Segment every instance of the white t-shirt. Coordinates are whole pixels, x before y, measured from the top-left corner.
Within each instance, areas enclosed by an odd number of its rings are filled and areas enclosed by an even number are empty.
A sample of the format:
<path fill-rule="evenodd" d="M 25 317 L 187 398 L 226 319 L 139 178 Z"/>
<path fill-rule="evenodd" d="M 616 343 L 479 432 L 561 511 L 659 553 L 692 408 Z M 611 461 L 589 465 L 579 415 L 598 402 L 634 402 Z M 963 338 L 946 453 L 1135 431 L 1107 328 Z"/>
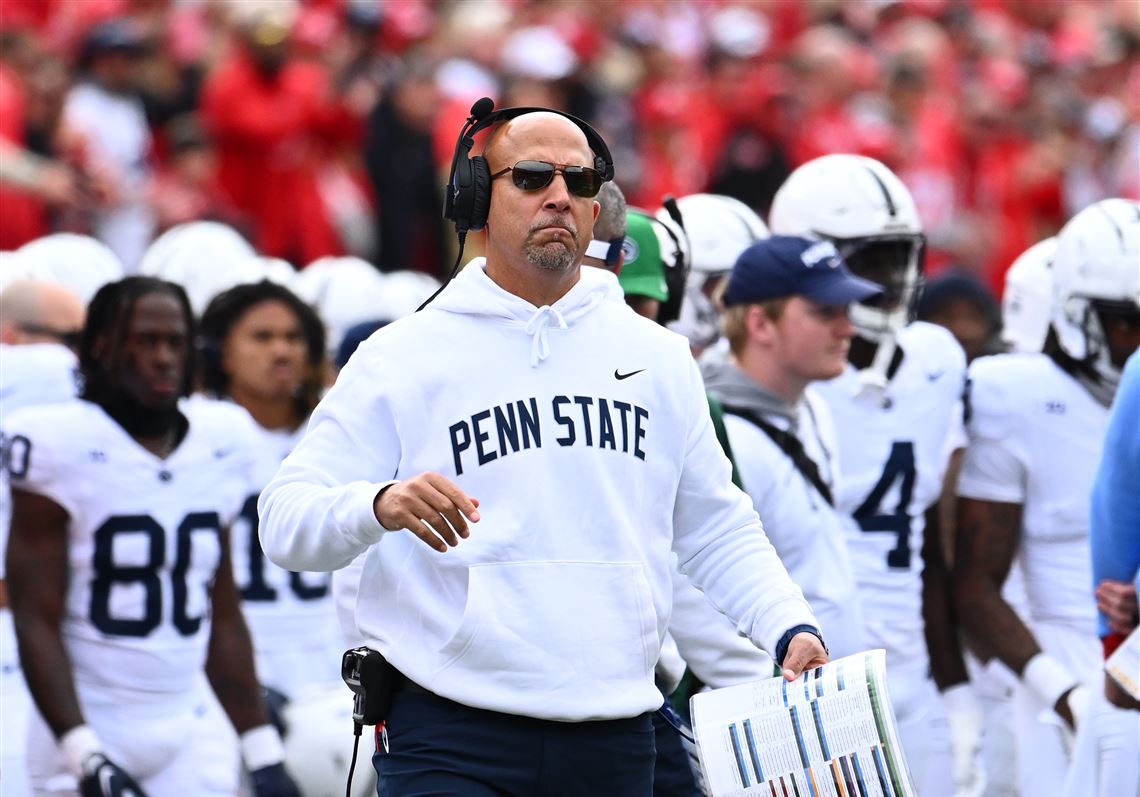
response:
<path fill-rule="evenodd" d="M 1023 505 L 1022 526 L 1017 558 L 1023 572 L 1031 622 L 1058 624 L 1095 637 L 1095 604 L 1092 594 L 1091 557 L 1088 540 L 1091 489 L 1107 426 L 1108 412 L 1076 381 L 1044 354 L 1010 354 L 981 358 L 971 365 L 969 441 L 958 486 L 958 494 L 967 498 Z"/>
<path fill-rule="evenodd" d="M 95 404 L 79 399 L 65 403 L 26 409 L 5 420 L 7 431 L 23 452 L 8 464 L 13 488 L 46 496 L 68 512 L 69 583 L 62 632 L 77 685 L 142 690 L 153 692 L 190 692 L 204 665 L 210 630 L 210 589 L 221 558 L 221 531 L 233 521 L 250 491 L 253 441 L 248 415 L 240 409 L 215 402 L 185 402 L 182 407 L 190 428 L 180 445 L 164 461 L 143 448 Z M 41 662 L 24 662 L 28 666 L 52 666 Z"/>
<path fill-rule="evenodd" d="M 154 215 L 145 197 L 151 170 L 148 160 L 151 146 L 150 130 L 141 101 L 136 96 L 115 94 L 86 81 L 73 87 L 65 100 L 63 115 L 66 128 L 82 135 L 91 160 L 108 174 L 113 183 L 118 201 L 116 205 L 97 214 L 95 221 L 95 233 L 119 258 L 129 273 L 135 271 L 154 232 Z"/>

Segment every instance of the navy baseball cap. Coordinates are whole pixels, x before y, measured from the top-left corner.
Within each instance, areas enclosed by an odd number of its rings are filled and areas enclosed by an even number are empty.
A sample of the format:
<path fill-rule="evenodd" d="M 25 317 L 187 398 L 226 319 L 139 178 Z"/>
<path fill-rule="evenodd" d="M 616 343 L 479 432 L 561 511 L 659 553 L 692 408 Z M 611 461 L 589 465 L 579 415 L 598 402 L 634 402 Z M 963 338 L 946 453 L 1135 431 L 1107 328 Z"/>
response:
<path fill-rule="evenodd" d="M 822 304 L 841 305 L 864 301 L 882 295 L 882 288 L 875 283 L 852 275 L 833 243 L 792 236 L 773 236 L 755 242 L 742 252 L 735 262 L 722 298 L 724 306 L 758 303 L 774 299 L 801 296 Z"/>

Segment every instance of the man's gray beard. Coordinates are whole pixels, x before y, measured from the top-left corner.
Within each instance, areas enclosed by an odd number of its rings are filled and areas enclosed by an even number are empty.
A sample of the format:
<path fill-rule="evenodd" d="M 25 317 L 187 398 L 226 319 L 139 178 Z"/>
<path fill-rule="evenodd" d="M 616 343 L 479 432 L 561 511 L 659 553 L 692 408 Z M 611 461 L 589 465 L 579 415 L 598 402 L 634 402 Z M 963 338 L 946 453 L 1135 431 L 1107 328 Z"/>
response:
<path fill-rule="evenodd" d="M 564 271 L 569 269 L 573 266 L 575 253 L 571 250 L 563 246 L 556 248 L 531 244 L 526 247 L 527 260 L 540 269 L 548 271 Z"/>

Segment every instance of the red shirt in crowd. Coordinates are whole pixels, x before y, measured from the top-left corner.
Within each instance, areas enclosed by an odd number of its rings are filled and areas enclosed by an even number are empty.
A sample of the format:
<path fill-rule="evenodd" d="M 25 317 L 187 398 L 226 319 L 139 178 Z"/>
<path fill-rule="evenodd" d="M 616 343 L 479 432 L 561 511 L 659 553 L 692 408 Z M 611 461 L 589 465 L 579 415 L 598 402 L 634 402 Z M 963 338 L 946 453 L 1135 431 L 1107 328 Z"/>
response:
<path fill-rule="evenodd" d="M 46 210 L 40 200 L 28 192 L 0 186 L 0 250 L 12 250 L 48 232 Z M 24 131 L 24 107 L 25 99 L 22 81 L 13 71 L 0 63 L 0 152 L 7 147 L 23 149 L 25 144 Z"/>
<path fill-rule="evenodd" d="M 266 255 L 283 258 L 302 266 L 322 256 L 342 254 L 343 248 L 319 192 L 319 138 L 327 125 L 339 122 L 324 104 L 328 76 L 315 64 L 289 62 L 273 77 L 264 76 L 241 51 L 220 65 L 208 78 L 203 91 L 202 114 L 212 134 L 219 157 L 219 181 L 236 206 L 252 219 L 256 247 Z"/>

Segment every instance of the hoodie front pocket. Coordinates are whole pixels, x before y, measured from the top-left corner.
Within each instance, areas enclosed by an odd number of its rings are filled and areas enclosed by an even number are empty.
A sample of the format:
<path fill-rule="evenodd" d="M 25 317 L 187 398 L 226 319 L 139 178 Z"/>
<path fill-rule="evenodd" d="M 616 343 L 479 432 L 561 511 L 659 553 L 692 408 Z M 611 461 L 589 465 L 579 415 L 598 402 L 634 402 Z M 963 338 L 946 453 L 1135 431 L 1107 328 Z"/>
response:
<path fill-rule="evenodd" d="M 437 674 L 456 666 L 479 671 L 507 686 L 547 688 L 587 682 L 619 683 L 649 678 L 655 665 L 659 646 L 657 619 L 648 583 L 640 563 L 554 562 L 486 563 L 470 567 L 467 602 L 455 633 L 439 652 Z"/>

